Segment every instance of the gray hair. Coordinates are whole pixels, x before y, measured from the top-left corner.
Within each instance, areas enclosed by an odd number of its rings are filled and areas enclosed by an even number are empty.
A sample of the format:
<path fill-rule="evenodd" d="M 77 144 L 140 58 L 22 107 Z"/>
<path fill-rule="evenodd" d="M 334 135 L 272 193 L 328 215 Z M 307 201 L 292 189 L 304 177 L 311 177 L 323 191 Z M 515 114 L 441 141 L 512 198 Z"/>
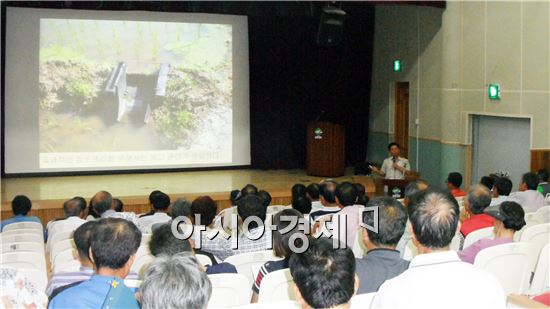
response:
<path fill-rule="evenodd" d="M 170 256 L 163 255 L 155 259 L 148 268 L 145 274 L 144 279 L 140 287 L 140 298 L 141 304 L 143 309 L 152 308 L 175 309 L 179 308 L 198 309 L 206 308 L 212 292 L 212 288 L 211 283 L 202 267 L 193 255 L 189 253 L 183 253 Z"/>
<path fill-rule="evenodd" d="M 180 216 L 189 216 L 191 213 L 191 203 L 185 198 L 179 198 L 174 202 L 172 206 L 171 213 L 172 219 L 174 219 Z"/>
<path fill-rule="evenodd" d="M 469 191 L 467 196 L 467 200 L 470 206 L 470 211 L 474 214 L 482 214 L 485 208 L 489 206 L 491 202 L 492 198 L 491 192 L 483 185 L 478 184 L 471 187 Z"/>

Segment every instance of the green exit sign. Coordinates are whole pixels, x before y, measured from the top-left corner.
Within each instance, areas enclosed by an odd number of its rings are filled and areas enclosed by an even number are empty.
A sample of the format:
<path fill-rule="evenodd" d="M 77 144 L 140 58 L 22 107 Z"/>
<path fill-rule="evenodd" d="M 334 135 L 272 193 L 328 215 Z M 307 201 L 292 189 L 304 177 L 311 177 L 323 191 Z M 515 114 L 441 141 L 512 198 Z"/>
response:
<path fill-rule="evenodd" d="M 396 72 L 401 72 L 402 68 L 402 65 L 401 60 L 394 60 L 393 65 L 393 71 Z"/>
<path fill-rule="evenodd" d="M 488 89 L 488 95 L 489 99 L 494 100 L 500 100 L 501 95 L 500 94 L 500 86 L 497 84 L 489 84 Z"/>

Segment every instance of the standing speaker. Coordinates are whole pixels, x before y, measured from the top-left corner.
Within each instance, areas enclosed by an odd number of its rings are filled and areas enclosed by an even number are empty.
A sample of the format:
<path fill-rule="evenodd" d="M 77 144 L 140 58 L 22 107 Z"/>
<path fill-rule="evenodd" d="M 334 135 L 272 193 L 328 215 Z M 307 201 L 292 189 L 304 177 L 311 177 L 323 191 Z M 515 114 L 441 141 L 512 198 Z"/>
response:
<path fill-rule="evenodd" d="M 346 15 L 346 12 L 340 9 L 330 6 L 326 6 L 328 7 L 324 7 L 321 14 L 320 23 L 317 35 L 317 44 L 320 46 L 335 46 L 341 43 L 343 34 L 343 28 Z"/>

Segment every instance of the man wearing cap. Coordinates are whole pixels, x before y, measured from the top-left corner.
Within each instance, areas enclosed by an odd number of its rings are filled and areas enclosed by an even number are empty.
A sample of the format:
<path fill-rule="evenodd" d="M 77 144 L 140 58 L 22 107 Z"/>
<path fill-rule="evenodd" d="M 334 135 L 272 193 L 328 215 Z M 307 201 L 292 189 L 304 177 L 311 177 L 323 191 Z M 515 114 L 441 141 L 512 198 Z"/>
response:
<path fill-rule="evenodd" d="M 90 245 L 91 257 L 96 269 L 95 274 L 89 279 L 60 293 L 51 300 L 48 308 L 140 308 L 134 295 L 134 291 L 124 285 L 124 279 L 128 274 L 135 258 L 136 253 L 141 241 L 141 232 L 132 222 L 118 218 L 105 218 L 98 221 L 95 232 L 92 236 Z"/>
<path fill-rule="evenodd" d="M 515 232 L 520 230 L 526 223 L 524 219 L 525 214 L 523 208 L 518 203 L 511 201 L 506 201 L 501 204 L 488 207 L 483 211 L 488 215 L 494 218 L 494 239 L 481 239 L 471 245 L 458 253 L 461 260 L 473 264 L 475 260 L 476 255 L 483 249 L 497 245 L 509 243 L 513 242 L 513 237 Z"/>

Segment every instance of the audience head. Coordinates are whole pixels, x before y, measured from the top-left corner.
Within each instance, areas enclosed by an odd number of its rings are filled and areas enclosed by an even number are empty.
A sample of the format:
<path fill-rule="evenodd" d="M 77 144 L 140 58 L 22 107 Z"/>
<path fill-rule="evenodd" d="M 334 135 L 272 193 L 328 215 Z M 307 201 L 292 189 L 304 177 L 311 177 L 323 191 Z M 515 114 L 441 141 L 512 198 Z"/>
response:
<path fill-rule="evenodd" d="M 240 192 L 242 197 L 250 195 L 255 195 L 259 192 L 258 191 L 257 187 L 251 184 L 247 184 L 246 186 L 242 188 Z"/>
<path fill-rule="evenodd" d="M 459 217 L 459 207 L 457 201 L 449 192 L 445 192 L 432 189 L 427 189 L 412 196 L 408 208 L 408 212 L 413 232 L 413 241 L 424 248 L 432 250 L 446 249 L 450 244 L 452 239 L 458 231 Z"/>
<path fill-rule="evenodd" d="M 257 195 L 262 199 L 264 207 L 268 207 L 270 205 L 272 201 L 272 197 L 271 196 L 268 192 L 264 190 L 260 190 Z"/>
<path fill-rule="evenodd" d="M 320 196 L 320 200 L 323 205 L 331 205 L 336 203 L 335 196 L 334 192 L 335 192 L 337 185 L 336 181 L 330 180 L 325 180 L 320 184 L 320 188 L 319 192 Z"/>
<path fill-rule="evenodd" d="M 241 191 L 239 190 L 232 190 L 230 193 L 230 202 L 231 206 L 235 206 L 237 205 L 237 201 L 240 197 L 241 195 Z"/>
<path fill-rule="evenodd" d="M 362 229 L 363 240 L 367 248 L 380 247 L 395 248 L 404 233 L 408 218 L 407 213 L 403 205 L 395 199 L 390 197 L 376 197 L 368 203 L 368 207 L 378 207 L 378 232 L 376 233 L 365 228 Z M 374 226 L 375 223 L 374 212 L 370 211 L 364 211 L 362 220 L 365 225 Z"/>
<path fill-rule="evenodd" d="M 515 202 L 511 201 L 506 201 L 500 204 L 492 206 L 485 209 L 485 213 L 495 218 L 494 225 L 494 230 L 497 237 L 503 230 L 509 230 L 513 232 L 518 231 L 526 225 L 525 218 L 525 213 L 521 205 Z"/>
<path fill-rule="evenodd" d="M 356 188 L 352 183 L 348 182 L 343 182 L 336 187 L 335 194 L 337 204 L 338 204 L 343 207 L 354 205 L 357 201 L 358 196 Z"/>
<path fill-rule="evenodd" d="M 147 309 L 154 309 L 158 308 L 169 309 L 187 308 L 192 309 L 202 309 L 207 307 L 212 291 L 212 285 L 206 273 L 195 257 L 189 254 L 183 253 L 170 256 L 164 256 L 158 257 L 151 263 L 146 272 L 139 292 L 142 308 Z"/>
<path fill-rule="evenodd" d="M 263 202 L 261 198 L 256 195 L 246 195 L 241 198 L 238 203 L 237 210 L 239 216 L 243 222 L 249 217 L 257 217 L 263 222 L 265 222 L 266 214 L 266 207 L 263 206 Z M 253 229 L 258 227 L 257 222 L 253 221 L 248 225 L 249 230 Z"/>
<path fill-rule="evenodd" d="M 490 205 L 492 196 L 491 192 L 490 192 L 485 185 L 478 184 L 471 187 L 468 193 L 467 198 L 465 201 L 465 208 L 473 214 L 482 214 L 485 208 L 486 208 Z"/>
<path fill-rule="evenodd" d="M 311 211 L 312 207 L 312 203 L 310 199 L 304 196 L 300 196 L 292 200 L 292 208 L 302 214 L 309 214 Z"/>
<path fill-rule="evenodd" d="M 94 218 L 99 218 L 100 216 L 94 209 L 92 204 L 92 200 L 91 199 L 88 205 L 88 216 L 92 216 Z"/>
<path fill-rule="evenodd" d="M 64 213 L 66 218 L 73 217 L 71 216 L 81 217 L 86 207 L 86 201 L 84 198 L 80 197 L 73 197 L 73 198 L 65 202 L 63 206 Z"/>
<path fill-rule="evenodd" d="M 369 201 L 369 197 L 366 195 L 366 191 L 364 185 L 360 183 L 354 183 L 354 185 L 358 194 L 358 196 L 356 204 L 365 206 L 367 205 Z"/>
<path fill-rule="evenodd" d="M 105 218 L 98 221 L 91 237 L 91 242 L 90 246 L 91 256 L 96 267 L 96 271 L 103 269 L 112 270 L 122 270 L 125 276 L 129 271 L 141 242 L 141 232 L 133 223 L 127 220 L 119 218 Z"/>
<path fill-rule="evenodd" d="M 11 204 L 13 213 L 15 215 L 27 215 L 30 211 L 32 207 L 32 203 L 30 199 L 27 196 L 23 195 L 18 195 L 13 198 L 13 199 Z"/>
<path fill-rule="evenodd" d="M 88 221 L 78 227 L 73 233 L 73 237 L 78 254 L 80 260 L 82 264 L 89 264 L 84 266 L 91 266 L 92 263 L 89 255 L 90 251 L 90 247 L 92 235 L 95 233 L 95 229 L 99 221 Z"/>
<path fill-rule="evenodd" d="M 539 182 L 539 176 L 534 173 L 530 172 L 522 175 L 522 182 L 520 185 L 520 191 L 533 190 L 537 190 L 537 189 Z"/>
<path fill-rule="evenodd" d="M 495 178 L 492 176 L 483 176 L 480 181 L 480 184 L 483 185 L 491 191 L 494 185 Z"/>
<path fill-rule="evenodd" d="M 298 197 L 299 196 L 305 196 L 307 192 L 307 189 L 305 185 L 298 183 L 296 184 L 294 184 L 291 189 L 291 198 L 294 199 Z"/>
<path fill-rule="evenodd" d="M 207 196 L 200 196 L 193 201 L 191 205 L 191 210 L 195 219 L 195 215 L 200 215 L 199 222 L 195 222 L 195 226 L 196 225 L 210 226 L 212 224 L 217 212 L 217 205 L 215 201 L 211 197 Z"/>
<path fill-rule="evenodd" d="M 123 209 L 124 205 L 122 201 L 118 198 L 113 198 L 113 209 L 117 212 L 123 212 Z"/>
<path fill-rule="evenodd" d="M 416 180 L 408 183 L 404 191 L 404 206 L 407 207 L 412 196 L 420 192 L 429 188 L 429 185 L 427 181 L 420 179 Z"/>
<path fill-rule="evenodd" d="M 109 192 L 105 191 L 100 191 L 94 195 L 91 200 L 91 205 L 93 209 L 97 214 L 99 216 L 100 216 L 105 212 L 110 209 L 111 209 L 113 201 L 112 195 Z"/>
<path fill-rule="evenodd" d="M 400 153 L 400 145 L 397 143 L 393 142 L 389 144 L 388 144 L 387 148 L 390 153 L 390 155 L 394 157 L 398 157 Z"/>
<path fill-rule="evenodd" d="M 188 239 L 183 240 L 176 238 L 171 229 L 171 224 L 166 223 L 153 230 L 150 242 L 149 243 L 149 248 L 152 255 L 156 257 L 162 255 L 167 255 L 169 256 L 184 252 L 193 252 L 192 247 Z"/>
<path fill-rule="evenodd" d="M 182 216 L 188 217 L 191 216 L 192 212 L 191 207 L 191 203 L 185 198 L 178 198 L 173 204 L 171 210 L 171 215 L 172 219 Z"/>
<path fill-rule="evenodd" d="M 298 247 L 302 247 L 301 238 L 294 239 L 293 236 L 295 234 L 303 234 L 303 232 L 299 230 L 300 225 L 296 222 L 304 216 L 298 211 L 293 209 L 284 209 L 276 214 L 273 218 L 273 224 L 277 226 L 277 230 L 273 231 L 273 248 L 274 252 L 277 257 L 289 258 L 293 252 L 290 248 L 291 239 L 296 242 L 294 244 Z M 285 233 L 281 235 L 281 231 L 286 231 L 291 224 L 296 223 L 293 228 L 289 230 Z M 308 199 L 304 197 L 300 198 Z"/>
<path fill-rule="evenodd" d="M 319 184 L 314 183 L 310 183 L 306 188 L 306 195 L 310 200 L 315 201 L 319 200 L 319 192 L 320 188 Z"/>
<path fill-rule="evenodd" d="M 457 172 L 451 172 L 453 173 L 449 173 L 447 179 L 447 187 L 451 190 L 460 188 L 462 184 L 463 178 L 461 174 Z"/>
<path fill-rule="evenodd" d="M 539 181 L 542 182 L 548 182 L 549 180 L 549 171 L 546 169 L 539 169 L 537 173 L 539 177 Z"/>
<path fill-rule="evenodd" d="M 495 180 L 493 194 L 494 197 L 503 196 L 509 196 L 512 190 L 513 185 L 511 180 L 508 178 L 504 177 L 500 177 Z"/>
<path fill-rule="evenodd" d="M 163 192 L 156 190 L 157 191 L 154 191 L 149 195 L 149 199 L 150 203 L 155 211 L 166 211 L 170 205 L 170 197 L 166 194 Z"/>
<path fill-rule="evenodd" d="M 355 259 L 353 253 L 349 248 L 341 249 L 334 249 L 332 240 L 327 238 L 311 238 L 309 241 L 309 248 L 304 253 L 291 255 L 289 262 L 289 267 L 294 281 L 296 285 L 295 290 L 296 297 L 302 308 L 329 308 L 348 304 L 358 288 L 358 280 L 355 274 Z"/>

